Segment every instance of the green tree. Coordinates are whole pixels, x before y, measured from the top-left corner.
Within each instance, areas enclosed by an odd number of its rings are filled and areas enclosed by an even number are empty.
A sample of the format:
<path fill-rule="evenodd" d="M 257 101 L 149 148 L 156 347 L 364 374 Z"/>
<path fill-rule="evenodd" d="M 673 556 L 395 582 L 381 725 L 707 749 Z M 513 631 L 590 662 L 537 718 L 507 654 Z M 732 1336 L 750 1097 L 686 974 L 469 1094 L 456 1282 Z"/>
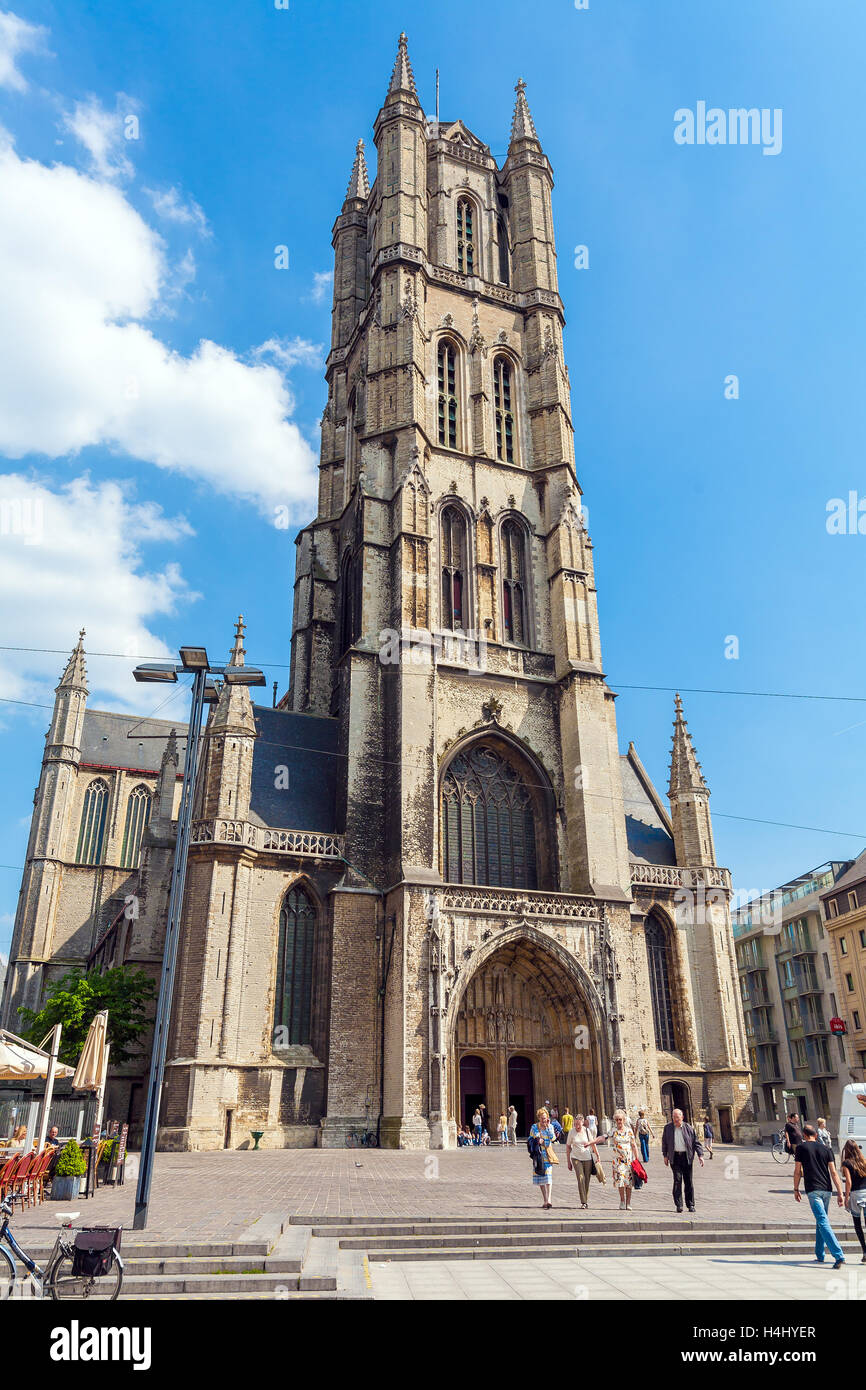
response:
<path fill-rule="evenodd" d="M 18 1011 L 23 1021 L 22 1036 L 37 1045 L 57 1023 L 62 1025 L 60 1060 L 72 1066 L 76 1064 L 95 1013 L 108 1009 L 108 1038 L 111 1048 L 111 1064 L 126 1062 L 136 1050 L 136 1045 L 148 1026 L 147 1005 L 156 995 L 155 982 L 143 971 L 118 967 L 101 972 L 73 970 L 47 985 L 47 1000 L 38 1013 L 23 1006 Z"/>

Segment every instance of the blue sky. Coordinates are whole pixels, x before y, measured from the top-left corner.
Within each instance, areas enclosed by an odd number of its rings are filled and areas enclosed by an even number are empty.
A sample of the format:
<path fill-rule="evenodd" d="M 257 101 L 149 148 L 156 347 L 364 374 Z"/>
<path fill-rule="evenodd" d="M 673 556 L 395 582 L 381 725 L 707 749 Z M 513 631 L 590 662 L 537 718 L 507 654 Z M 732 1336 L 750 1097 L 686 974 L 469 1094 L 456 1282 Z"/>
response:
<path fill-rule="evenodd" d="M 0 15 L 0 358 L 0 502 L 30 504 L 42 530 L 0 533 L 0 590 L 6 646 L 69 649 L 85 624 L 88 649 L 126 655 L 91 659 L 92 705 L 153 709 L 158 701 L 127 677 L 135 656 L 159 656 L 190 640 L 227 652 L 237 611 L 247 615 L 249 656 L 286 688 L 295 530 L 313 511 L 314 455 L 325 394 L 322 365 L 330 324 L 330 236 L 360 135 L 373 158 L 372 129 L 404 27 L 422 102 L 433 113 L 435 67 L 441 68 L 441 116 L 461 119 L 504 158 L 517 77 L 525 78 L 533 116 L 556 177 L 554 206 L 579 465 L 595 550 L 605 666 L 618 699 L 621 748 L 632 738 L 660 789 L 665 789 L 674 688 L 858 696 L 860 703 L 685 692 L 686 711 L 713 797 L 717 851 L 741 890 L 765 890 L 827 859 L 854 856 L 866 842 L 861 786 L 866 736 L 866 658 L 859 630 L 866 536 L 827 534 L 827 502 L 866 489 L 862 457 L 863 189 L 861 62 L 866 26 L 860 0 L 821 6 L 788 0 L 687 7 L 673 0 L 501 3 L 468 11 L 456 43 L 437 12 L 419 6 L 292 0 L 287 11 L 265 1 L 19 4 Z M 0 652 L 0 765 L 3 771 L 0 864 L 22 864 L 48 709 L 63 656 Z M 674 112 L 698 105 L 782 109 L 782 150 L 674 143 Z M 0 953 L 8 945 L 20 874 L 0 868 Z M 274 246 L 288 246 L 289 269 L 274 269 Z M 737 374 L 740 399 L 725 400 L 725 377 Z M 573 267 L 577 244 L 589 247 L 589 269 Z M 183 713 L 182 695 L 162 713 Z M 292 523 L 274 526 L 276 506 Z"/>

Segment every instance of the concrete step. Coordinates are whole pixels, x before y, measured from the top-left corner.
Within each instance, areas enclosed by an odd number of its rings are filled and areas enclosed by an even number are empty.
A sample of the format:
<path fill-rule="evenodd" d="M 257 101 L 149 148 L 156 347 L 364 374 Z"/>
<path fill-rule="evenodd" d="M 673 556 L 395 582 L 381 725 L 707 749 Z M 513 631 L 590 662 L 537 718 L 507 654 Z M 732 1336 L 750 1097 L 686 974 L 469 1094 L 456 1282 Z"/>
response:
<path fill-rule="evenodd" d="M 745 1245 L 756 1249 L 771 1244 L 784 1244 L 809 1238 L 802 1228 L 760 1232 L 754 1232 L 749 1229 L 724 1233 L 709 1230 L 700 1232 L 681 1231 L 676 1234 L 642 1231 L 631 1223 L 614 1232 L 601 1233 L 585 1230 L 547 1230 L 542 1233 L 493 1233 L 482 1235 L 438 1235 L 425 1233 L 403 1236 L 389 1234 L 341 1235 L 338 1240 L 342 1249 L 366 1250 L 372 1256 L 385 1249 L 440 1248 L 476 1248 L 495 1245 L 499 1248 L 512 1247 L 524 1252 L 532 1246 L 542 1243 L 551 1247 L 574 1246 L 590 1247 L 616 1253 L 622 1245 L 648 1245 L 659 1247 L 666 1244 Z"/>
<path fill-rule="evenodd" d="M 571 1257 L 585 1259 L 614 1256 L 620 1258 L 649 1256 L 696 1255 L 715 1257 L 726 1255 L 787 1255 L 798 1259 L 814 1257 L 814 1240 L 775 1242 L 753 1247 L 742 1241 L 715 1243 L 692 1242 L 686 1243 L 667 1241 L 654 1244 L 621 1244 L 614 1249 L 595 1246 L 567 1245 L 554 1246 L 535 1245 L 529 1250 L 524 1246 L 498 1246 L 492 1242 L 476 1247 L 460 1246 L 414 1247 L 370 1250 L 368 1258 L 371 1264 L 395 1262 L 453 1260 L 537 1259 Z M 849 1263 L 859 1263 L 859 1245 L 840 1239 Z M 833 1268 L 828 1256 L 827 1268 Z"/>

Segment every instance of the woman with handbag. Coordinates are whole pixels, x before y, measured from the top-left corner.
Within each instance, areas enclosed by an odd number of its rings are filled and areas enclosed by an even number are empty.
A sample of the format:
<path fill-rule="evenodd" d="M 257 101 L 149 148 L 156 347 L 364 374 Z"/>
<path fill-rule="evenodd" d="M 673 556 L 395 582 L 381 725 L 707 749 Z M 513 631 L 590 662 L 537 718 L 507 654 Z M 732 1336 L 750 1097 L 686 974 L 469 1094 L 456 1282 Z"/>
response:
<path fill-rule="evenodd" d="M 861 1263 L 866 1263 L 866 1237 L 864 1239 L 863 1222 L 866 1217 L 866 1159 L 860 1146 L 853 1140 L 849 1140 L 845 1143 L 842 1153 L 841 1165 L 845 1186 L 845 1204 L 852 1216 L 855 1230 L 862 1252 Z"/>
<path fill-rule="evenodd" d="M 533 1160 L 533 1184 L 540 1187 L 545 1211 L 552 1208 L 552 1164 L 559 1164 L 554 1150 L 555 1132 L 551 1123 L 548 1110 L 542 1106 L 537 1112 L 537 1122 L 532 1125 L 527 1143 L 528 1148 Z"/>
<path fill-rule="evenodd" d="M 577 1113 L 569 1130 L 566 1145 L 567 1166 L 570 1171 L 574 1171 L 578 1184 L 581 1209 L 587 1209 L 590 1182 L 595 1165 L 600 1163 L 595 1141 L 586 1126 L 584 1116 Z"/>
<path fill-rule="evenodd" d="M 640 1161 L 635 1136 L 624 1109 L 618 1107 L 613 1114 L 614 1128 L 607 1137 L 612 1149 L 613 1161 L 613 1181 L 620 1193 L 620 1211 L 631 1211 L 631 1199 L 634 1183 L 634 1177 L 631 1165 L 633 1161 Z"/>

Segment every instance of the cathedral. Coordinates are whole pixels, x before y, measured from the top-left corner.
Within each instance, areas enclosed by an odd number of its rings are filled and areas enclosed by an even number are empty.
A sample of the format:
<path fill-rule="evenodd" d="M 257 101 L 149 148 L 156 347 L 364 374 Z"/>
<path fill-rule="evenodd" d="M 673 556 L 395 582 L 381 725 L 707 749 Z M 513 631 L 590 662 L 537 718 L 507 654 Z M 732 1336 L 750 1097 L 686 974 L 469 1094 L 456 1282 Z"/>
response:
<path fill-rule="evenodd" d="M 375 127 L 376 175 L 371 187 L 361 140 L 333 232 L 334 290 L 317 516 L 298 534 L 289 689 L 274 709 L 253 704 L 248 686 L 223 683 L 202 737 L 159 1143 L 177 1151 L 241 1146 L 260 1130 L 264 1146 L 343 1146 L 368 1131 L 386 1148 L 447 1148 L 481 1100 L 494 1119 L 513 1102 L 523 1133 L 542 1102 L 610 1115 L 616 1105 L 643 1106 L 658 1121 L 678 1105 L 692 1120 L 707 1112 L 723 1141 L 746 1134 L 752 1088 L 730 924 L 731 874 L 716 863 L 707 785 L 677 697 L 667 801 L 655 789 L 634 747 L 619 753 L 614 692 L 603 671 L 593 559 L 577 478 L 552 213 L 553 176 L 520 81 L 504 165 L 461 120 L 430 120 L 421 108 L 404 35 Z M 47 982 L 75 966 L 129 965 L 159 978 L 186 729 L 89 708 L 83 633 L 59 682 L 38 788 L 3 1002 L 2 1024 L 15 1028 L 18 1005 L 40 1006 Z M 107 1112 L 141 1129 L 147 1057 L 112 1073 Z M 229 662 L 244 664 L 248 638 L 239 620 Z"/>

